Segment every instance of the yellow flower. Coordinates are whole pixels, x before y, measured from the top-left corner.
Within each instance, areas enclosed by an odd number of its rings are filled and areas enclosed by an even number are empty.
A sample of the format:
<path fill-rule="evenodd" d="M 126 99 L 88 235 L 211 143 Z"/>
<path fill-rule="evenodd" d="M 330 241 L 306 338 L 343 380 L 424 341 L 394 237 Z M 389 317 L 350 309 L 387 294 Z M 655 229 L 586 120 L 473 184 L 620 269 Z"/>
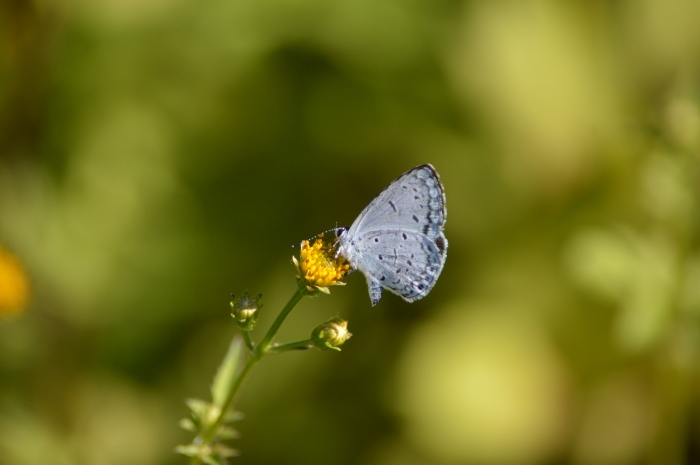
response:
<path fill-rule="evenodd" d="M 0 247 L 0 316 L 6 316 L 18 314 L 23 311 L 27 304 L 29 299 L 29 279 L 23 267 L 17 258 L 4 248 Z"/>
<path fill-rule="evenodd" d="M 325 293 L 329 293 L 327 287 L 331 285 L 345 285 L 339 280 L 350 270 L 350 266 L 344 258 L 336 253 L 334 243 L 325 242 L 323 239 L 324 235 L 322 233 L 311 246 L 308 240 L 301 243 L 300 261 L 293 257 L 293 261 L 299 272 L 298 279 L 304 282 L 308 291 L 313 292 L 317 290 Z"/>

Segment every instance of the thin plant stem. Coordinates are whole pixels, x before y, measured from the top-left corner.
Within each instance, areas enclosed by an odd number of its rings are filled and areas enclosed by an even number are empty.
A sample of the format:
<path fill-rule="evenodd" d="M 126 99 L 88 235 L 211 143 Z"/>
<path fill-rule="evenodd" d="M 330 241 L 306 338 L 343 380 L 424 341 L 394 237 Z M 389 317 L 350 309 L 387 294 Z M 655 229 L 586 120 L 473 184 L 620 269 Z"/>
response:
<path fill-rule="evenodd" d="M 254 345 L 250 337 L 250 331 L 248 330 L 242 330 L 244 341 L 246 346 L 248 350 L 251 355 L 254 351 Z"/>
<path fill-rule="evenodd" d="M 306 294 L 301 288 L 297 288 L 295 293 L 277 317 L 271 326 L 264 338 L 256 348 L 253 356 L 258 359 L 262 358 L 267 351 L 275 335 L 288 315 L 294 307 Z"/>
<path fill-rule="evenodd" d="M 303 350 L 310 349 L 314 347 L 312 339 L 308 339 L 300 341 L 279 345 L 274 345 L 268 349 L 267 353 L 271 355 L 277 354 L 288 351 L 295 350 Z"/>
<path fill-rule="evenodd" d="M 245 364 L 239 373 L 237 373 L 235 377 L 227 398 L 216 421 L 212 424 L 207 432 L 202 439 L 202 444 L 206 445 L 210 443 L 227 413 L 234 404 L 242 386 L 255 365 L 258 363 L 259 359 L 253 356 L 247 356 Z"/>
<path fill-rule="evenodd" d="M 202 437 L 201 441 L 201 445 L 206 446 L 211 442 L 220 426 L 227 412 L 234 406 L 240 392 L 241 388 L 255 365 L 266 355 L 271 352 L 270 347 L 275 336 L 284 321 L 291 311 L 302 298 L 307 294 L 299 287 L 277 317 L 261 342 L 253 349 L 253 345 L 248 334 L 244 330 L 244 337 L 246 341 L 246 345 L 251 349 L 246 355 L 246 360 L 244 366 L 235 376 L 230 390 L 229 390 L 220 413 L 216 420 Z M 193 465 L 199 463 L 197 456 L 192 458 L 197 460 L 190 461 Z"/>

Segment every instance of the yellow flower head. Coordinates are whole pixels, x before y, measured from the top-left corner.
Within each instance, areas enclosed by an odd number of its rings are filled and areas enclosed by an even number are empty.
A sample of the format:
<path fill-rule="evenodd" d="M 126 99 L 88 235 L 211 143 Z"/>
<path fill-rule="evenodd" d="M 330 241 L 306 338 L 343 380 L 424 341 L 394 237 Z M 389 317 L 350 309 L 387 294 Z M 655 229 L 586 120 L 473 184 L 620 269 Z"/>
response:
<path fill-rule="evenodd" d="M 307 241 L 303 241 L 301 245 L 300 260 L 293 256 L 293 261 L 299 272 L 299 279 L 304 281 L 308 290 L 312 292 L 318 290 L 325 293 L 329 293 L 327 287 L 331 285 L 345 285 L 340 280 L 350 269 L 349 263 L 341 256 L 336 253 L 333 242 L 327 242 L 323 240 L 324 235 L 320 234 L 312 245 Z"/>
<path fill-rule="evenodd" d="M 4 248 L 0 247 L 0 316 L 8 316 L 18 314 L 23 311 L 27 304 L 29 299 L 29 279 L 23 267 L 17 258 Z"/>

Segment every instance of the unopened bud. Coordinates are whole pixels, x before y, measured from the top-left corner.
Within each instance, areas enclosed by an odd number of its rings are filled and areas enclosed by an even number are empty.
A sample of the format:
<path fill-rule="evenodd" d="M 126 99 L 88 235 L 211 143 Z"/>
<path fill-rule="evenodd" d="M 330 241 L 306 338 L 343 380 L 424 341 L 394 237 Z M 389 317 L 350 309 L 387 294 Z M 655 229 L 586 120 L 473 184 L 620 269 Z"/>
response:
<path fill-rule="evenodd" d="M 237 298 L 232 294 L 233 301 L 231 301 L 232 315 L 238 326 L 245 330 L 252 330 L 255 326 L 262 304 L 259 303 L 262 298 L 262 294 L 260 294 L 254 298 L 250 297 L 249 292 L 246 290 L 240 298 Z"/>
<path fill-rule="evenodd" d="M 340 346 L 353 335 L 347 331 L 348 321 L 338 318 L 334 318 L 321 325 L 320 325 L 313 330 L 311 336 L 314 346 L 322 350 L 326 350 L 331 349 L 340 351 L 339 345 Z"/>

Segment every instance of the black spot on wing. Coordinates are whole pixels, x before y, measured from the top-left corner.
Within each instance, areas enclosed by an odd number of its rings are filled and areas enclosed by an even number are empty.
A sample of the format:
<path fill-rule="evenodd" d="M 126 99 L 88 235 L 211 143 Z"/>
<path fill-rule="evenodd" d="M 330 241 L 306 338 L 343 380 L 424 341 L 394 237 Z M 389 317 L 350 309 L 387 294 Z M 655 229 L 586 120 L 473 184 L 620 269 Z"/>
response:
<path fill-rule="evenodd" d="M 444 237 L 440 236 L 441 237 L 436 238 L 435 243 L 439 250 L 441 254 L 444 254 L 445 250 L 445 241 Z"/>

